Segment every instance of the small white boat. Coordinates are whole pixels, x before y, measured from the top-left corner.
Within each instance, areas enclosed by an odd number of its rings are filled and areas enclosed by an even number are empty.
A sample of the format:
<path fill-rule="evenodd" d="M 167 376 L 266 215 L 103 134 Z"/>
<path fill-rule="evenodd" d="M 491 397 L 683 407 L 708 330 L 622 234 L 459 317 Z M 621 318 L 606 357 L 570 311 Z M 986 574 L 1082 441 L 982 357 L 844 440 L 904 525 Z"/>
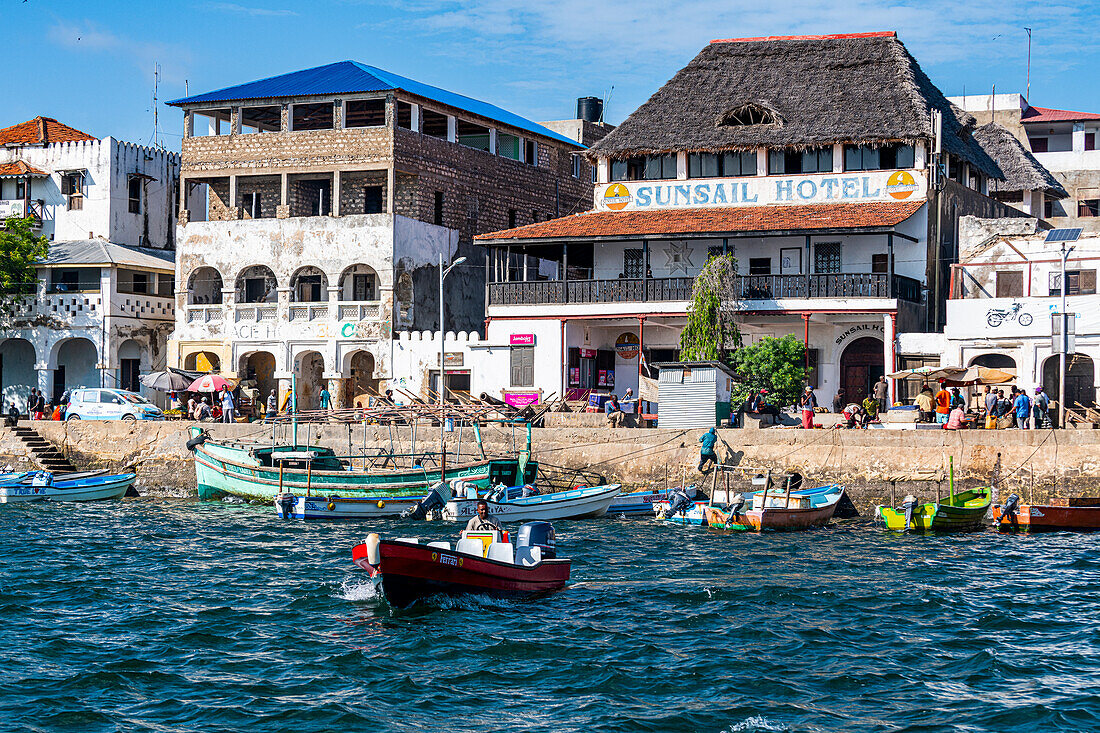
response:
<path fill-rule="evenodd" d="M 588 518 L 604 516 L 621 491 L 621 484 L 611 484 L 600 486 L 578 488 L 560 492 L 505 498 L 499 493 L 485 499 L 490 514 L 500 520 L 514 521 L 521 520 L 558 520 Z M 465 521 L 476 515 L 477 498 L 456 498 L 449 499 L 442 511 L 443 519 L 454 521 Z"/>
<path fill-rule="evenodd" d="M 343 519 L 356 520 L 400 517 L 405 512 L 416 506 L 424 498 L 418 496 L 374 497 L 366 498 L 312 495 L 308 496 L 285 493 L 276 496 L 274 502 L 275 510 L 280 519 L 321 520 L 332 520 Z"/>
<path fill-rule="evenodd" d="M 0 482 L 0 503 L 8 503 L 42 501 L 94 501 L 123 497 L 136 478 L 134 473 L 113 475 L 89 474 L 55 475 L 45 470 L 21 474 L 8 474 Z"/>

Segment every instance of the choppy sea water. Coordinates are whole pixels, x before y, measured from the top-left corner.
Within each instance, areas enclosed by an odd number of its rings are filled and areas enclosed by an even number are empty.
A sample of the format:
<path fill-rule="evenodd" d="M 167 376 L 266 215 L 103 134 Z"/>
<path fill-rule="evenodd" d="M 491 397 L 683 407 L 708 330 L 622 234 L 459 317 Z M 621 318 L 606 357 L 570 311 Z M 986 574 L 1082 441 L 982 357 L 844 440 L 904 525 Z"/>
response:
<path fill-rule="evenodd" d="M 399 612 L 389 608 L 350 561 L 351 547 L 369 531 L 449 540 L 459 528 L 443 523 L 310 524 L 279 522 L 270 508 L 184 501 L 128 500 L 87 505 L 0 506 L 0 615 L 0 730 L 62 731 L 555 731 L 1100 731 L 1100 535 L 897 537 L 858 524 L 793 535 L 736 535 L 622 519 L 557 522 L 559 553 L 574 558 L 570 588 L 536 603 L 472 599 L 441 601 Z"/>

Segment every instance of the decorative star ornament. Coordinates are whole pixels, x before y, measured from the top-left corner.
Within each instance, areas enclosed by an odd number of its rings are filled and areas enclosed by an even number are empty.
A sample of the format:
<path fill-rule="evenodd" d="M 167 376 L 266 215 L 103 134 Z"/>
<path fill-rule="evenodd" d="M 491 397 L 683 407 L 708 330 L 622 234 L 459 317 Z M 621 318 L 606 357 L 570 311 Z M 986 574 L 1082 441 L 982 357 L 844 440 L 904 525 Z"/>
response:
<path fill-rule="evenodd" d="M 667 264 L 670 274 L 675 274 L 681 271 L 684 275 L 688 275 L 688 268 L 694 268 L 694 264 L 691 259 L 692 255 L 692 251 L 686 242 L 681 241 L 679 242 L 671 242 L 666 252 L 667 256 Z"/>

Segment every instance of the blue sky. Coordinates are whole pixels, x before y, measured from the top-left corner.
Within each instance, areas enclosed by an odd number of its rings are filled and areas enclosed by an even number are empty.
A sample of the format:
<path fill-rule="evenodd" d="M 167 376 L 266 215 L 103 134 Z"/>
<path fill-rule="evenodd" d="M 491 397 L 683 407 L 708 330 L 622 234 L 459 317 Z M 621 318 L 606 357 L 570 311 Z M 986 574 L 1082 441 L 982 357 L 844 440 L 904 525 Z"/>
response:
<path fill-rule="evenodd" d="M 1093 31 L 1100 3 L 1003 0 L 866 0 L 832 3 L 819 0 L 706 2 L 699 0 L 634 0 L 630 2 L 466 0 L 359 1 L 329 0 L 120 2 L 99 0 L 0 0 L 6 29 L 6 65 L 0 80 L 4 127 L 39 115 L 51 116 L 93 134 L 149 143 L 153 135 L 153 68 L 161 65 L 160 100 L 182 97 L 186 81 L 192 94 L 338 60 L 353 59 L 485 100 L 537 120 L 573 117 L 576 96 L 604 96 L 614 87 L 606 113 L 612 124 L 622 120 L 713 38 L 895 30 L 926 72 L 948 94 L 1024 91 L 1028 41 L 1024 26 L 1033 28 L 1031 103 L 1041 106 L 1100 112 L 1100 46 Z M 160 105 L 161 143 L 178 150 L 181 112 Z"/>

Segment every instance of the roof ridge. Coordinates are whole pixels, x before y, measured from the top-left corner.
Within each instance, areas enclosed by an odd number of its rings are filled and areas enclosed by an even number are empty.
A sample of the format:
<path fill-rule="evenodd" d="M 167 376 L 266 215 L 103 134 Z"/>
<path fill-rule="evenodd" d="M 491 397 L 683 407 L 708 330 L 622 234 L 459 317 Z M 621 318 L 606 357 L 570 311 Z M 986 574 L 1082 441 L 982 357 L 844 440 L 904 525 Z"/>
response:
<path fill-rule="evenodd" d="M 897 37 L 897 31 L 877 31 L 875 32 L 831 34 L 813 35 L 766 36 L 722 39 L 713 39 L 709 43 L 771 42 L 776 41 L 823 40 L 838 40 L 872 38 L 889 37 Z"/>

